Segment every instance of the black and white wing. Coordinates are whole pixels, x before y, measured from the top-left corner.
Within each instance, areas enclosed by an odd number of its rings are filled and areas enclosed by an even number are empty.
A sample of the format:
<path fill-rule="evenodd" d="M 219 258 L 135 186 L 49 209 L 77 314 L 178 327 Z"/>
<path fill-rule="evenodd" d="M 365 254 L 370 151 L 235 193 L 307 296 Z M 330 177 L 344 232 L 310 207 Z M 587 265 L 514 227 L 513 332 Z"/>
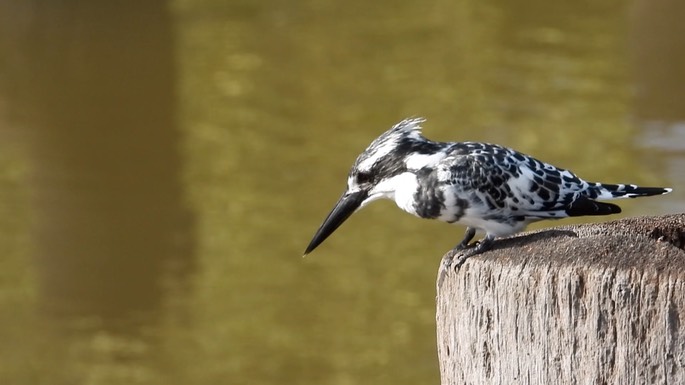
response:
<path fill-rule="evenodd" d="M 599 184 L 591 184 L 579 178 L 568 170 L 560 169 L 518 152 L 504 147 L 482 143 L 454 143 L 450 156 L 441 163 L 439 171 L 445 182 L 451 186 L 453 192 L 467 200 L 471 208 L 479 211 L 486 219 L 529 222 L 541 219 L 588 215 L 606 215 L 620 212 L 620 207 L 608 203 L 596 202 L 595 199 L 609 199 L 618 197 Z"/>

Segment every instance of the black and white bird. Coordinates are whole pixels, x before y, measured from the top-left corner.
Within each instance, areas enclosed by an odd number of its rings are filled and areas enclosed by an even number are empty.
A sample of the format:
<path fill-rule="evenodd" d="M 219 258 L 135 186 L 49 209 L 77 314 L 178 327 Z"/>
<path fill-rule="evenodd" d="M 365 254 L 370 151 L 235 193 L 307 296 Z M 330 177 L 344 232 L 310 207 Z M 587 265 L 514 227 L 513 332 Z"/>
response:
<path fill-rule="evenodd" d="M 561 169 L 511 149 L 493 144 L 473 142 L 436 142 L 425 138 L 421 132 L 422 117 L 401 121 L 376 139 L 357 158 L 348 175 L 346 190 L 322 224 L 305 250 L 305 255 L 311 252 L 339 227 L 352 213 L 373 201 L 383 198 L 394 200 L 398 207 L 415 216 L 468 226 L 463 240 L 456 245 L 447 264 L 454 264 L 457 269 L 469 257 L 486 251 L 491 248 L 495 239 L 519 232 L 529 224 L 541 220 L 590 215 L 605 215 L 621 213 L 618 205 L 597 201 L 665 194 L 671 192 L 670 188 L 644 187 L 628 184 L 605 184 L 584 181 L 568 170 Z M 486 234 L 481 241 L 470 244 L 478 229 Z"/>

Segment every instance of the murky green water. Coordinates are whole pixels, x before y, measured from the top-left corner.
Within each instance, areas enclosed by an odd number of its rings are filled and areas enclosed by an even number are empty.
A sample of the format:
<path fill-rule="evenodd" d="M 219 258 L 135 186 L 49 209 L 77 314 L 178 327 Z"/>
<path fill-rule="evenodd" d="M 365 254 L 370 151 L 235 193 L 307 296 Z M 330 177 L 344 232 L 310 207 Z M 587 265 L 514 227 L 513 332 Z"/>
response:
<path fill-rule="evenodd" d="M 672 186 L 678 190 L 667 197 L 621 202 L 626 216 L 683 211 L 685 170 L 685 48 L 681 6 L 671 2 L 630 2 L 440 1 L 418 2 L 312 1 L 174 1 L 96 3 L 85 1 L 0 4 L 0 327 L 0 384 L 429 384 L 438 382 L 434 321 L 434 281 L 440 256 L 460 239 L 463 229 L 413 218 L 387 202 L 375 204 L 354 216 L 310 257 L 301 259 L 302 251 L 344 187 L 347 171 L 357 154 L 377 135 L 405 116 L 427 116 L 426 135 L 439 140 L 482 140 L 508 145 L 577 172 L 586 179 Z"/>

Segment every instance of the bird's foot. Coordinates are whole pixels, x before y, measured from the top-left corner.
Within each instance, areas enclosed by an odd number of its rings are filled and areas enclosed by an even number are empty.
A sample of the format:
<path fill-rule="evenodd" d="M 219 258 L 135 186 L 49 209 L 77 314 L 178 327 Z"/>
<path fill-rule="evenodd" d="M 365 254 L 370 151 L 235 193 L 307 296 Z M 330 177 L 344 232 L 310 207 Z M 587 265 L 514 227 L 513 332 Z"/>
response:
<path fill-rule="evenodd" d="M 472 245 L 465 247 L 456 247 L 449 252 L 450 256 L 448 265 L 445 266 L 448 268 L 453 268 L 456 272 L 464 264 L 467 259 L 473 256 L 481 253 L 486 250 L 479 250 L 480 242 L 477 242 Z"/>
<path fill-rule="evenodd" d="M 480 254 L 490 249 L 494 241 L 494 237 L 490 236 L 486 236 L 483 240 L 475 242 L 470 245 L 462 242 L 446 253 L 441 262 L 438 278 L 438 289 L 440 288 L 444 279 L 450 270 L 458 271 L 467 259 L 475 255 Z"/>
<path fill-rule="evenodd" d="M 475 249 L 476 245 L 470 245 L 464 246 L 460 244 L 446 253 L 441 262 L 438 278 L 438 288 L 441 287 L 443 281 L 452 268 L 456 272 L 463 265 L 467 258 L 476 254 Z"/>

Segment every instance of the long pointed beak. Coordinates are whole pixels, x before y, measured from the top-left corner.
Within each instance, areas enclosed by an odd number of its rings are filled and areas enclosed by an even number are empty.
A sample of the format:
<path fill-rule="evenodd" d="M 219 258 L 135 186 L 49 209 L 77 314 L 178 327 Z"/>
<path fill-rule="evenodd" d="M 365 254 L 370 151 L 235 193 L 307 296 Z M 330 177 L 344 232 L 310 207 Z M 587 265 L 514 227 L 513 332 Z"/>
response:
<path fill-rule="evenodd" d="M 305 256 L 315 249 L 319 245 L 328 237 L 347 219 L 359 208 L 362 202 L 366 199 L 368 195 L 366 191 L 357 191 L 352 193 L 347 192 L 340 198 L 331 212 L 330 212 L 317 231 L 304 253 Z"/>

